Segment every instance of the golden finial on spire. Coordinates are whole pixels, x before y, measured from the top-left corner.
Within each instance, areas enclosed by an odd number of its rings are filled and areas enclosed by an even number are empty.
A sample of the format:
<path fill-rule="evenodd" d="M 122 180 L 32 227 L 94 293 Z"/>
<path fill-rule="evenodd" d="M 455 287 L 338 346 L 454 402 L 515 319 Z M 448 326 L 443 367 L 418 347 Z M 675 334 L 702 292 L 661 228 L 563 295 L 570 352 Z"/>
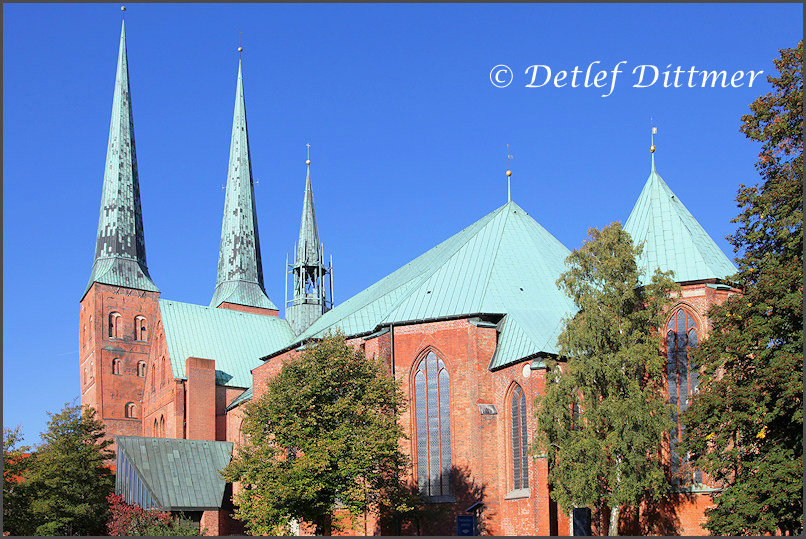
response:
<path fill-rule="evenodd" d="M 306 165 L 310 166 L 311 162 L 310 157 L 310 149 L 311 145 L 308 143 L 306 143 L 307 157 L 306 161 Z"/>
<path fill-rule="evenodd" d="M 121 7 L 121 11 L 124 12 L 126 11 L 126 9 L 125 5 L 122 5 Z"/>

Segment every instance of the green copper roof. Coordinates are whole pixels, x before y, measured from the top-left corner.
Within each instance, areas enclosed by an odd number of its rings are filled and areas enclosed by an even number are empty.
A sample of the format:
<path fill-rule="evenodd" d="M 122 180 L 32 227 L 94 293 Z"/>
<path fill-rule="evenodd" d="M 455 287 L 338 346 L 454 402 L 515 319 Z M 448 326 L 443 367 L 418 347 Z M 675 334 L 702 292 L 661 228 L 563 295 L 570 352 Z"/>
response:
<path fill-rule="evenodd" d="M 133 123 L 125 35 L 125 26 L 122 26 L 105 167 L 94 263 L 85 294 L 94 282 L 102 283 L 149 291 L 159 291 L 152 281 L 147 269 Z"/>
<path fill-rule="evenodd" d="M 231 309 L 202 306 L 160 299 L 159 306 L 174 378 L 186 379 L 185 366 L 187 357 L 196 357 L 215 360 L 216 374 L 216 384 L 247 388 L 252 386 L 251 369 L 261 364 L 259 358 L 286 346 L 294 339 L 294 335 L 286 321 L 277 317 L 240 312 Z"/>
<path fill-rule="evenodd" d="M 645 270 L 642 280 L 642 285 L 649 282 L 655 269 L 659 267 L 663 271 L 674 270 L 674 280 L 681 282 L 717 278 L 721 279 L 738 272 L 735 267 L 659 175 L 656 170 L 653 155 L 650 175 L 624 227 L 635 243 L 645 242 L 644 250 L 638 265 Z"/>
<path fill-rule="evenodd" d="M 146 503 L 146 507 L 157 507 L 165 510 L 182 511 L 215 510 L 221 507 L 226 484 L 220 473 L 231 461 L 233 446 L 231 442 L 124 436 L 116 436 L 117 448 L 116 490 L 128 502 Z"/>
<path fill-rule="evenodd" d="M 253 388 L 249 386 L 244 392 L 239 395 L 231 402 L 226 406 L 226 411 L 229 411 L 237 406 L 243 402 L 251 400 L 253 396 Z"/>
<path fill-rule="evenodd" d="M 220 246 L 220 252 L 215 291 L 210 305 L 216 307 L 224 302 L 277 310 L 276 305 L 268 298 L 264 287 L 257 218 L 252 177 L 241 64 L 239 61 L 226 192 Z"/>
<path fill-rule="evenodd" d="M 572 302 L 554 283 L 565 269 L 564 260 L 571 252 L 514 202 L 509 202 L 322 316 L 298 340 L 320 336 L 328 329 L 340 328 L 348 335 L 365 334 L 385 325 L 482 313 L 507 315 L 490 368 L 495 369 L 540 352 L 557 353 L 556 343 L 563 317 L 570 316 L 576 311 Z"/>

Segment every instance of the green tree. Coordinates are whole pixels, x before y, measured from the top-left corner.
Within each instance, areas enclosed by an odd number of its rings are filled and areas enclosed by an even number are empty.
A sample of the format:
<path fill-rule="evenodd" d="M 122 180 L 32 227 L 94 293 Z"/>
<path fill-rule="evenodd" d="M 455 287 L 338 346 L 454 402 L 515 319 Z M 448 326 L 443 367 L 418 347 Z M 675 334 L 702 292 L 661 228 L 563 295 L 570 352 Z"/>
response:
<path fill-rule="evenodd" d="M 781 532 L 801 533 L 803 529 L 802 478 L 803 452 L 803 364 L 802 285 L 803 91 L 802 66 L 803 42 L 795 48 L 781 50 L 775 62 L 779 74 L 767 77 L 774 90 L 750 104 L 751 114 L 743 115 L 741 130 L 748 138 L 762 143 L 757 169 L 763 181 L 751 187 L 741 185 L 736 199 L 741 213 L 732 221 L 738 224 L 736 233 L 729 238 L 738 257 L 739 273 L 735 278 L 746 294 L 733 296 L 708 312 L 713 325 L 710 335 L 695 352 L 695 358 L 704 368 L 699 393 L 681 418 L 688 433 L 683 447 L 697 457 L 693 464 L 711 475 L 724 490 L 714 496 L 715 507 L 706 513 L 709 532 L 721 535 L 758 535 Z"/>
<path fill-rule="evenodd" d="M 411 509 L 409 497 L 405 496 L 400 478 L 405 475 L 406 457 L 400 452 L 399 441 L 404 435 L 397 419 L 404 403 L 400 389 L 380 360 L 365 358 L 363 352 L 347 344 L 342 334 L 328 336 L 318 343 L 310 343 L 298 359 L 289 361 L 269 383 L 265 393 L 246 407 L 242 429 L 247 441 L 237 452 L 224 474 L 228 481 L 240 481 L 244 488 L 235 497 L 237 518 L 244 521 L 250 534 L 271 534 L 286 531 L 290 519 L 314 524 L 318 534 L 328 534 L 339 524 L 331 518 L 336 509 L 345 509 L 355 516 L 382 509 Z"/>
<path fill-rule="evenodd" d="M 30 447 L 18 445 L 24 440 L 19 428 L 11 429 L 3 429 L 3 532 L 12 535 L 29 535 L 34 531 L 31 527 L 30 498 L 30 491 L 26 480 L 33 458 L 30 454 Z"/>
<path fill-rule="evenodd" d="M 665 401 L 663 375 L 664 359 L 659 350 L 660 338 L 657 329 L 662 323 L 663 312 L 670 306 L 670 293 L 678 288 L 671 279 L 671 272 L 655 274 L 647 287 L 639 286 L 640 273 L 636 261 L 643 246 L 634 247 L 629 234 L 616 222 L 602 229 L 590 229 L 585 243 L 566 259 L 569 268 L 556 283 L 574 300 L 579 312 L 567 322 L 559 338 L 561 366 L 559 362 L 549 361 L 546 394 L 536 400 L 537 435 L 532 452 L 548 455 L 550 465 L 549 478 L 553 497 L 567 513 L 572 507 L 592 507 L 595 521 L 601 523 L 608 509 L 610 514 L 609 535 L 617 535 L 620 507 L 637 507 L 641 501 L 655 499 L 667 493 L 669 488 L 660 459 L 661 440 L 671 427 L 670 410 Z"/>
<path fill-rule="evenodd" d="M 38 448 L 29 476 L 29 486 L 31 490 L 31 509 L 36 535 L 100 535 L 105 533 L 108 509 L 107 496 L 113 491 L 114 481 L 107 462 L 115 456 L 108 448 L 112 441 L 104 438 L 105 434 L 103 423 L 95 418 L 95 409 L 66 404 L 63 410 L 55 414 L 50 413 L 47 431 L 42 434 L 43 445 Z"/>

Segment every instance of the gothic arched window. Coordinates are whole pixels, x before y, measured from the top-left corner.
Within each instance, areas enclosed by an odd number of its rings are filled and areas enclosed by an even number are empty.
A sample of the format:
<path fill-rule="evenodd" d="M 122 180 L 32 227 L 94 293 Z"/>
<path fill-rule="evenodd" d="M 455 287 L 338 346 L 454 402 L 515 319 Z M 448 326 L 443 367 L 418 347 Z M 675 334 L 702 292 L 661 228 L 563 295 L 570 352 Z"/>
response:
<path fill-rule="evenodd" d="M 415 368 L 414 384 L 415 394 L 417 464 L 419 489 L 427 496 L 445 496 L 451 494 L 450 480 L 451 464 L 450 399 L 449 374 L 442 360 L 429 350 L 425 358 L 421 359 Z"/>
<path fill-rule="evenodd" d="M 161 359 L 160 381 L 160 387 L 163 387 L 165 385 L 166 369 L 166 360 L 164 356 Z"/>
<path fill-rule="evenodd" d="M 125 417 L 128 418 L 134 418 L 137 416 L 135 415 L 136 411 L 135 404 L 131 402 L 130 402 L 125 405 Z"/>
<path fill-rule="evenodd" d="M 160 417 L 159 430 L 160 434 L 158 435 L 161 437 L 165 437 L 165 422 L 164 417 L 162 414 Z"/>
<path fill-rule="evenodd" d="M 121 371 L 121 360 L 118 358 L 114 358 L 112 361 L 112 374 L 115 375 L 119 375 L 121 374 L 120 369 Z"/>
<path fill-rule="evenodd" d="M 138 341 L 147 341 L 146 322 L 145 316 L 137 315 L 134 320 L 134 339 Z"/>
<path fill-rule="evenodd" d="M 158 422 L 156 418 L 154 420 L 154 424 L 152 434 L 155 437 L 159 437 L 158 426 Z"/>
<path fill-rule="evenodd" d="M 109 338 L 113 338 L 117 339 L 121 338 L 121 315 L 116 312 L 112 312 L 109 316 L 109 321 L 108 332 Z"/>
<path fill-rule="evenodd" d="M 528 447 L 527 440 L 527 423 L 526 400 L 525 394 L 519 385 L 516 384 L 511 393 L 510 409 L 511 425 L 511 439 L 513 474 L 513 490 L 524 489 L 529 488 L 527 451 Z"/>
<path fill-rule="evenodd" d="M 145 377 L 146 369 L 146 362 L 142 360 L 138 362 L 137 367 L 137 376 L 141 377 Z"/>
<path fill-rule="evenodd" d="M 698 370 L 689 352 L 698 344 L 698 336 L 696 323 L 691 314 L 682 308 L 678 308 L 670 318 L 667 325 L 666 343 L 668 388 L 669 402 L 673 409 L 672 414 L 672 419 L 675 425 L 670 433 L 671 470 L 673 482 L 678 482 L 676 478 L 681 465 L 681 458 L 677 451 L 677 445 L 684 434 L 683 429 L 679 422 L 679 416 L 688 406 L 690 397 L 698 392 L 699 385 Z M 701 482 L 701 472 L 695 472 L 695 482 Z M 682 464 L 687 464 L 688 459 L 685 455 L 682 460 Z"/>

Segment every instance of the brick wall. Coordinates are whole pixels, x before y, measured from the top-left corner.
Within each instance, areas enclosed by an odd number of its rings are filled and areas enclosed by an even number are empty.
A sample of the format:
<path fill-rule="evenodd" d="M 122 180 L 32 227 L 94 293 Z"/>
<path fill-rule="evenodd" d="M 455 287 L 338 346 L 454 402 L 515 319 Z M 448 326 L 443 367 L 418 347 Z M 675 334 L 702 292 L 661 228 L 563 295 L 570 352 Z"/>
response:
<path fill-rule="evenodd" d="M 81 403 L 95 408 L 106 426 L 108 436 L 119 435 L 142 435 L 144 374 L 146 374 L 159 293 L 142 291 L 103 284 L 94 283 L 80 303 L 79 332 Z M 145 335 L 135 335 L 135 319 L 138 315 L 144 318 L 146 327 Z M 111 313 L 119 314 L 110 337 L 109 322 Z M 127 403 L 132 403 L 134 407 L 127 412 Z"/>

